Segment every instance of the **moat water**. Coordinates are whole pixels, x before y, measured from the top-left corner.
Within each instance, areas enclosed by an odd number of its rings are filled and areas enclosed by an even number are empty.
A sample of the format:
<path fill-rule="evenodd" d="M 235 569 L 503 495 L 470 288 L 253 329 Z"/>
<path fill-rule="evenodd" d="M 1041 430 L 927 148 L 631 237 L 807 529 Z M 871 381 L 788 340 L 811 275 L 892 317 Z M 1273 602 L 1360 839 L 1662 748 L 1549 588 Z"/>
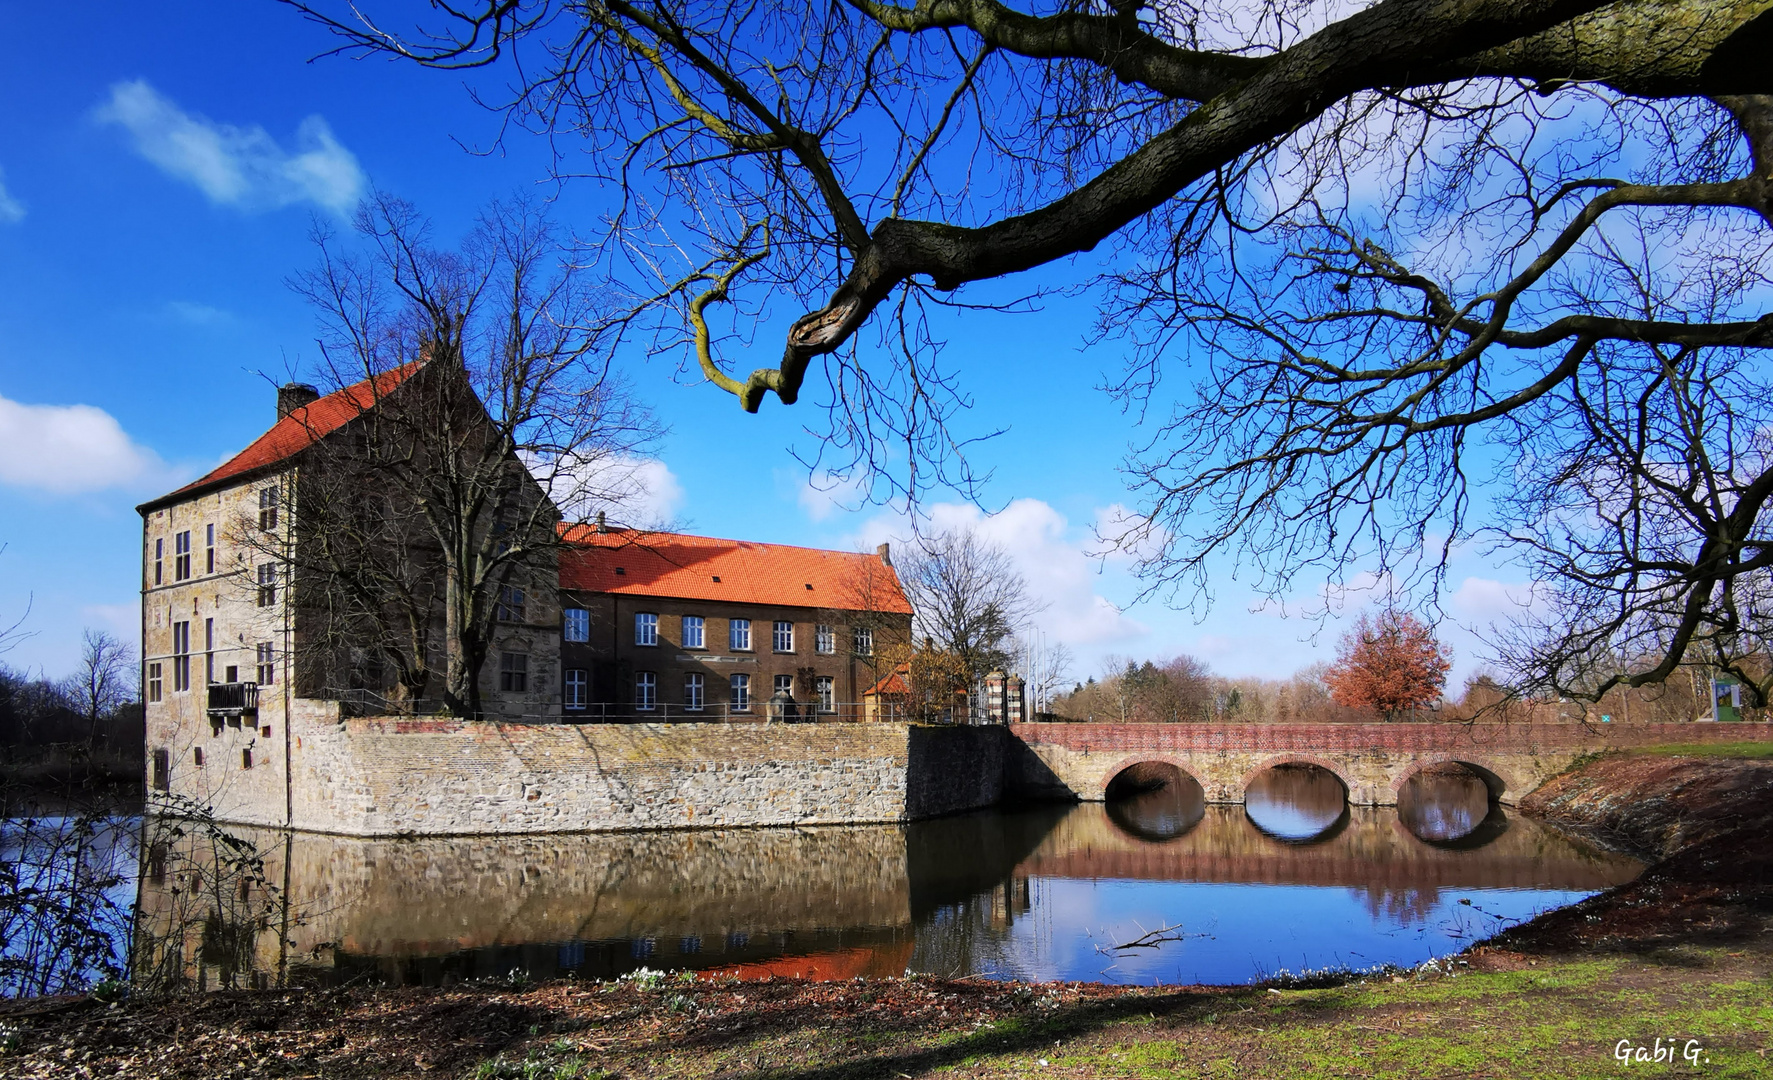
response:
<path fill-rule="evenodd" d="M 264 985 L 284 976 L 302 980 L 440 983 L 479 978 L 615 977 L 643 968 L 836 978 L 916 972 L 1038 980 L 1236 984 L 1285 972 L 1414 964 L 1459 951 L 1477 938 L 1636 876 L 1642 864 L 1587 845 L 1493 804 L 1474 776 L 1412 781 L 1399 808 L 1347 808 L 1337 780 L 1312 769 L 1282 769 L 1260 777 L 1244 805 L 1204 805 L 1193 786 L 1173 786 L 1108 803 L 989 811 L 898 827 L 718 830 L 597 835 L 364 840 L 230 828 L 263 862 L 228 860 L 232 848 L 196 831 L 148 842 L 141 859 L 137 971 L 180 972 L 200 985 Z"/>

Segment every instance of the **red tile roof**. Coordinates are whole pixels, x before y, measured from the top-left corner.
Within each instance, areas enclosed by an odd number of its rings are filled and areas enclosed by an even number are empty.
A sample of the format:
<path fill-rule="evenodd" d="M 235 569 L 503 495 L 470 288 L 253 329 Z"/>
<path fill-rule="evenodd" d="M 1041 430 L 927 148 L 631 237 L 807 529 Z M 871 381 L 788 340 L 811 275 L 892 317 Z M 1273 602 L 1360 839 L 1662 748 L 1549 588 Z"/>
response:
<path fill-rule="evenodd" d="M 862 697 L 892 695 L 905 695 L 909 693 L 908 681 L 910 676 L 910 662 L 902 662 L 896 666 L 875 684 L 863 692 Z"/>
<path fill-rule="evenodd" d="M 568 526 L 563 533 L 570 546 L 560 556 L 561 588 L 595 592 L 774 605 L 847 609 L 857 605 L 853 583 L 871 572 L 880 576 L 874 610 L 908 614 L 912 611 L 891 568 L 876 554 L 862 554 L 679 534 L 613 529 L 601 533 L 588 526 Z"/>
<path fill-rule="evenodd" d="M 421 366 L 422 361 L 414 361 L 329 394 L 291 412 L 243 450 L 201 478 L 147 504 L 145 508 L 165 503 L 242 475 L 282 462 L 346 424 L 402 383 Z"/>

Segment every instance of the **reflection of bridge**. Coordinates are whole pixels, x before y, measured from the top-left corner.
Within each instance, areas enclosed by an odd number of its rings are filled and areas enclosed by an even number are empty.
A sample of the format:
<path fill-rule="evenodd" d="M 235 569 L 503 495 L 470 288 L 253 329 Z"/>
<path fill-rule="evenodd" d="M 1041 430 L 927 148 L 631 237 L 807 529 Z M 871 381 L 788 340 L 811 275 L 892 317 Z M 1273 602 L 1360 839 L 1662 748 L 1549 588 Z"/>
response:
<path fill-rule="evenodd" d="M 1329 886 L 1395 893 L 1460 888 L 1529 888 L 1593 892 L 1633 878 L 1641 867 L 1635 860 L 1605 853 L 1580 851 L 1559 835 L 1520 817 L 1511 817 L 1493 838 L 1476 850 L 1453 850 L 1416 839 L 1392 813 L 1356 807 L 1343 827 L 1330 829 L 1321 842 L 1296 845 L 1262 834 L 1237 807 L 1209 807 L 1205 818 L 1183 837 L 1156 844 L 1129 836 L 1102 815 L 1073 815 L 1062 821 L 1014 871 L 1017 876 Z"/>
<path fill-rule="evenodd" d="M 1267 768 L 1292 763 L 1317 765 L 1337 775 L 1355 805 L 1395 805 L 1399 788 L 1413 775 L 1429 765 L 1456 761 L 1482 775 L 1495 800 L 1513 802 L 1584 754 L 1649 745 L 1773 740 L 1773 723 L 1612 724 L 1474 724 L 1452 723 L 1270 724 L 1192 724 L 1041 723 L 1011 726 L 1020 744 L 1011 765 L 1010 784 L 1030 794 L 1101 800 L 1115 775 L 1139 762 L 1166 762 L 1197 780 L 1209 802 L 1242 803 L 1248 783 Z"/>

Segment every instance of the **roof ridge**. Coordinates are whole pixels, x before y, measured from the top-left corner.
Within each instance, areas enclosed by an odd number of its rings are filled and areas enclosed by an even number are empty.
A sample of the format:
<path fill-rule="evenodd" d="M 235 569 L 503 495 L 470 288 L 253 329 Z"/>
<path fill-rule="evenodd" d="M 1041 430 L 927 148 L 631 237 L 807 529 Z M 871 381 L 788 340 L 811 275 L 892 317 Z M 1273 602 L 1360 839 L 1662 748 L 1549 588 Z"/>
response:
<path fill-rule="evenodd" d="M 285 461 L 319 442 L 361 415 L 407 381 L 428 362 L 421 357 L 336 389 L 283 415 L 240 450 L 197 479 L 137 507 L 139 513 L 200 492 L 223 481 L 252 474 Z M 342 407 L 348 414 L 334 418 L 325 414 Z M 357 400 L 366 387 L 371 392 L 369 401 Z"/>
<path fill-rule="evenodd" d="M 799 544 L 721 537 L 671 530 L 651 530 L 614 526 L 610 526 L 608 531 L 592 535 L 611 535 L 617 531 L 628 532 L 646 536 L 668 536 L 760 547 L 774 547 L 828 554 L 853 555 L 868 557 L 878 557 L 878 551 L 850 551 Z M 593 523 L 577 523 L 563 527 L 569 530 L 597 528 Z M 582 542 L 568 538 L 567 543 Z"/>

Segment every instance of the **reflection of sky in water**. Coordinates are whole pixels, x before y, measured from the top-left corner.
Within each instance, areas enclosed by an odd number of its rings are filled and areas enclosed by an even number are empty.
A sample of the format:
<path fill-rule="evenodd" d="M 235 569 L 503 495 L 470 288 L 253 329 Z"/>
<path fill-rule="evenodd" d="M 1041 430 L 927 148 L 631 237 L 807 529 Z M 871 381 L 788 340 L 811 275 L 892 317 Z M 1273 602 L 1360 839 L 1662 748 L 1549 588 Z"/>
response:
<path fill-rule="evenodd" d="M 1444 891 L 1421 912 L 1375 912 L 1366 890 L 1309 886 L 1049 879 L 1031 881 L 1031 915 L 1007 927 L 994 957 L 1000 966 L 988 974 L 1017 979 L 1168 983 L 1236 984 L 1285 970 L 1296 972 L 1331 967 L 1365 968 L 1383 964 L 1410 965 L 1459 951 L 1504 925 L 1581 899 L 1589 893 L 1557 890 L 1469 889 Z M 1178 922 L 1186 939 L 1106 956 L 1096 951 Z"/>
<path fill-rule="evenodd" d="M 1429 776 L 1419 773 L 1405 781 L 1398 791 L 1398 811 L 1405 825 L 1416 836 L 1433 841 L 1453 840 L 1468 835 L 1484 820 L 1490 809 L 1489 791 L 1482 780 L 1474 776 Z"/>
<path fill-rule="evenodd" d="M 613 977 L 640 967 L 839 979 L 916 970 L 937 975 L 1234 984 L 1283 970 L 1413 964 L 1454 952 L 1504 926 L 1633 877 L 1640 864 L 1600 852 L 1477 799 L 1464 781 L 1424 783 L 1415 809 L 1346 808 L 1334 777 L 1304 770 L 1277 770 L 1254 788 L 1251 806 L 1202 804 L 1198 790 L 1157 790 L 1109 804 L 1055 805 L 957 815 L 910 825 L 364 841 L 256 831 L 247 838 L 271 858 L 274 880 L 288 867 L 289 951 L 308 974 L 324 978 L 435 982 L 525 970 L 533 977 Z M 1188 937 L 1118 956 L 1096 951 L 1176 924 Z M 273 936 L 256 944 L 259 956 L 282 955 Z"/>
<path fill-rule="evenodd" d="M 1345 792 L 1339 780 L 1328 771 L 1310 766 L 1273 768 L 1259 775 L 1245 792 L 1245 809 L 1253 823 L 1270 835 L 1291 840 L 1303 840 L 1320 834 L 1341 819 L 1345 804 Z"/>

